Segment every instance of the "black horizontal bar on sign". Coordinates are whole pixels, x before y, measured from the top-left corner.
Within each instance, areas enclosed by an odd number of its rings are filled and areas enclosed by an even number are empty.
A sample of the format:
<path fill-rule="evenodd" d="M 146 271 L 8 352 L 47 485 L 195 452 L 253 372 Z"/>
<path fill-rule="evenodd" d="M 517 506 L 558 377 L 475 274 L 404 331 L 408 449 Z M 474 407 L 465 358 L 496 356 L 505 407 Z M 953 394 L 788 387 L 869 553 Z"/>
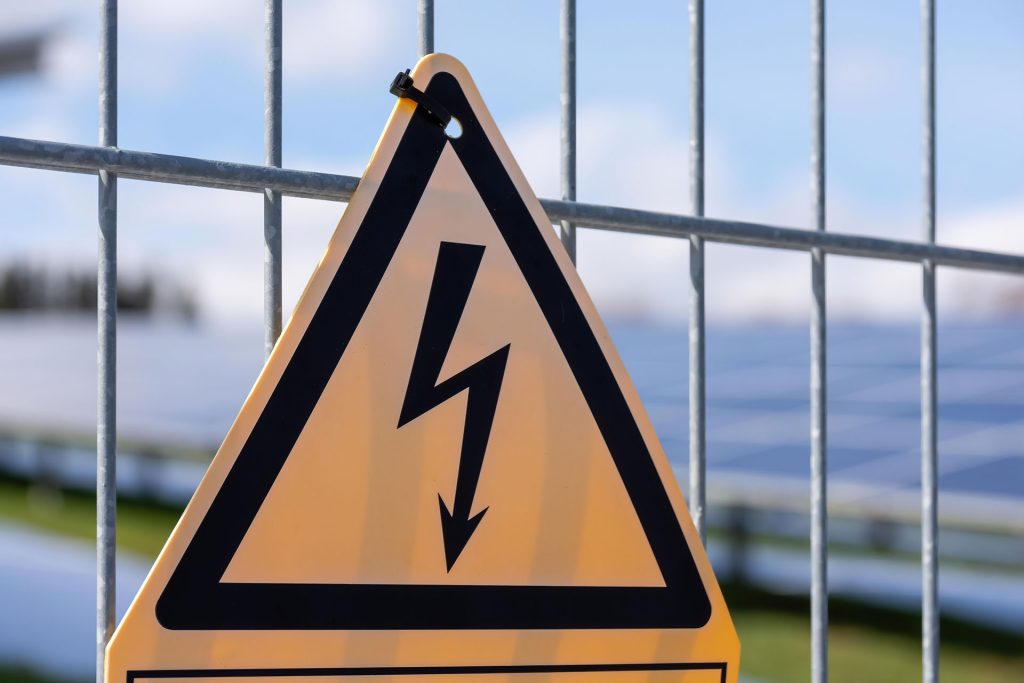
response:
<path fill-rule="evenodd" d="M 541 199 L 541 204 L 551 222 L 570 221 L 589 228 L 637 234 L 683 238 L 695 235 L 717 242 L 804 251 L 819 248 L 831 254 L 910 262 L 931 261 L 939 265 L 1024 275 L 1024 255 L 960 248 L 924 243 L 784 227 L 765 224 L 706 218 L 561 200 Z M 260 192 L 270 188 L 288 196 L 337 201 L 349 200 L 359 182 L 358 177 L 118 149 L 0 136 L 0 164 L 81 173 L 112 172 L 123 178 L 242 191 Z"/>

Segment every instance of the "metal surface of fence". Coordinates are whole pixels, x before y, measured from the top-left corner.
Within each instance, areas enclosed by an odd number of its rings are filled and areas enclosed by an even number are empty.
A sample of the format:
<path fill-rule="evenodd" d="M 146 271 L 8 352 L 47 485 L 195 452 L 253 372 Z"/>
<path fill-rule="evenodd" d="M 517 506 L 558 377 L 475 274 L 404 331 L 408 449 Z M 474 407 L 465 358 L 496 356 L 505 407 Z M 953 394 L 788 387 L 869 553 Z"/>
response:
<path fill-rule="evenodd" d="M 704 245 L 711 241 L 809 252 L 811 259 L 810 383 L 811 653 L 811 680 L 820 683 L 828 679 L 827 481 L 826 276 L 827 253 L 920 263 L 922 267 L 922 310 L 920 348 L 921 416 L 922 641 L 923 681 L 938 681 L 937 450 L 936 267 L 940 265 L 1024 275 L 1024 255 L 939 246 L 935 240 L 935 0 L 921 0 L 923 130 L 922 169 L 924 193 L 922 242 L 912 242 L 826 232 L 825 161 L 825 0 L 810 0 L 811 125 L 810 194 L 815 225 L 806 229 L 704 218 L 704 1 L 689 0 L 690 68 L 690 192 L 692 216 L 576 203 L 576 0 L 561 0 L 561 199 L 541 201 L 552 223 L 559 224 L 564 246 L 575 261 L 577 226 L 690 240 L 689 395 L 689 506 L 701 538 L 705 538 L 705 384 Z M 115 421 L 117 254 L 117 177 L 264 193 L 264 305 L 266 354 L 272 349 L 282 328 L 282 196 L 347 201 L 359 182 L 359 178 L 282 168 L 282 0 L 265 0 L 265 166 L 258 166 L 117 149 L 117 0 L 101 0 L 99 93 L 100 131 L 98 147 L 0 137 L 0 164 L 99 175 L 98 236 L 97 607 L 96 678 L 102 682 L 104 649 L 115 624 Z M 434 8 L 432 0 L 417 0 L 419 55 L 434 51 Z"/>

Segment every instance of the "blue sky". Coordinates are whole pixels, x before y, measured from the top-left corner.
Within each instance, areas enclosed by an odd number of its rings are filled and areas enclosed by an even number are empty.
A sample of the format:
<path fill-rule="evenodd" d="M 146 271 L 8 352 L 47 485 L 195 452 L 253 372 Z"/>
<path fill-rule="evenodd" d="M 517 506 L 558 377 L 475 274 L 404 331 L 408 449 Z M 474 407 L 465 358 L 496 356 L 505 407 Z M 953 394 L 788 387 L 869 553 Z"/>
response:
<path fill-rule="evenodd" d="M 708 0 L 707 10 L 708 215 L 805 226 L 809 225 L 809 13 L 807 0 Z M 262 3 L 255 0 L 121 0 L 119 143 L 122 147 L 256 163 L 262 160 Z M 687 4 L 636 0 L 630 4 L 579 3 L 579 197 L 589 201 L 687 213 Z M 829 229 L 914 239 L 920 235 L 921 51 L 917 1 L 829 1 L 827 19 Z M 948 243 L 1016 251 L 1024 250 L 1024 7 L 1010 0 L 938 1 L 939 237 Z M 394 102 L 386 87 L 394 73 L 415 61 L 415 2 L 411 0 L 286 0 L 285 5 L 285 166 L 360 174 Z M 558 2 L 491 3 L 437 0 L 436 47 L 464 60 L 538 195 L 558 194 Z M 156 268 L 193 283 L 212 318 L 259 317 L 261 296 L 261 202 L 259 196 L 122 182 L 120 256 L 125 269 Z M 43 78 L 0 81 L 0 134 L 94 144 L 96 137 L 96 12 L 92 2 L 41 0 L 0 7 L 0 33 L 56 25 Z M 95 179 L 19 169 L 0 169 L 0 201 L 5 208 L 0 259 L 28 256 L 40 260 L 89 263 L 94 256 Z M 600 308 L 609 314 L 647 315 L 674 322 L 685 320 L 686 245 L 679 241 L 584 232 L 580 239 L 580 269 Z M 708 255 L 709 317 L 722 320 L 807 317 L 808 257 L 713 244 Z M 916 319 L 920 274 L 914 266 L 830 259 L 830 303 L 835 316 Z M 343 208 L 340 204 L 292 199 L 285 204 L 286 305 L 295 301 Z M 952 315 L 992 314 L 1021 299 L 1021 279 L 950 271 L 940 276 L 940 300 Z"/>

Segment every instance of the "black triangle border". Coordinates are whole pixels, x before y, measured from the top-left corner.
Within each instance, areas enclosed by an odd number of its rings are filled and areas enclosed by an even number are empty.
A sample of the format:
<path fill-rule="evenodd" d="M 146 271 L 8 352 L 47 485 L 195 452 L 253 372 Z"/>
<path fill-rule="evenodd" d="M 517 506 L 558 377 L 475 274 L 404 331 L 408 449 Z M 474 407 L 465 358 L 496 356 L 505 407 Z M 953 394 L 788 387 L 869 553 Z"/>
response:
<path fill-rule="evenodd" d="M 164 628 L 175 630 L 356 630 L 701 628 L 710 620 L 711 606 L 688 544 L 642 435 L 592 329 L 530 213 L 454 76 L 442 71 L 431 79 L 426 92 L 447 106 L 463 127 L 461 136 L 452 140 L 420 109 L 412 116 L 367 213 L 292 358 L 157 602 L 156 617 Z M 222 577 L 317 402 L 386 271 L 443 150 L 451 144 L 505 239 L 567 360 L 598 425 L 640 521 L 665 582 L 665 587 L 221 583 Z"/>

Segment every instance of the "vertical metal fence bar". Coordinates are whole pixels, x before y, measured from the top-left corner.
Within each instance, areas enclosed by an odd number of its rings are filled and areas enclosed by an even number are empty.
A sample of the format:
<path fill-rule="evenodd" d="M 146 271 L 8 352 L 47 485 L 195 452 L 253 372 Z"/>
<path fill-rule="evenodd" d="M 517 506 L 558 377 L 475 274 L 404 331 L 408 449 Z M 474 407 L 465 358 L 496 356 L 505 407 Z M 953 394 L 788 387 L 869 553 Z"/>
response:
<path fill-rule="evenodd" d="M 921 323 L 921 443 L 922 511 L 922 680 L 926 683 L 937 683 L 939 679 L 939 625 L 937 536 L 938 532 L 937 441 L 937 348 L 935 263 L 926 259 L 923 264 L 923 309 Z M 923 214 L 924 240 L 934 244 L 936 234 L 935 115 L 935 0 L 921 0 L 921 16 L 923 39 L 923 179 L 924 191 Z"/>
<path fill-rule="evenodd" d="M 706 465 L 705 364 L 704 243 L 702 237 L 690 236 L 690 259 L 689 271 L 690 289 L 689 345 L 689 502 L 690 512 L 702 542 L 706 542 L 705 515 Z M 689 141 L 691 210 L 694 216 L 704 216 L 704 178 L 704 0 L 689 0 L 690 72 L 690 137 Z"/>
<path fill-rule="evenodd" d="M 417 6 L 418 28 L 418 56 L 421 57 L 434 52 L 434 4 L 433 0 L 418 0 Z"/>
<path fill-rule="evenodd" d="M 266 166 L 280 167 L 282 163 L 282 0 L 265 0 L 264 146 Z M 282 330 L 282 198 L 280 192 L 267 189 L 264 193 L 264 300 L 265 356 L 269 357 Z"/>
<path fill-rule="evenodd" d="M 811 524 L 810 535 L 811 557 L 811 683 L 825 683 L 828 679 L 828 581 L 827 454 L 826 327 L 826 284 L 825 253 L 820 249 L 812 249 L 811 273 L 812 302 L 810 321 L 810 418 Z M 811 106 L 812 112 L 811 171 L 811 188 L 813 212 L 816 230 L 826 230 L 826 194 L 825 49 L 825 0 L 811 0 Z"/>
<path fill-rule="evenodd" d="M 561 199 L 573 201 L 576 199 L 577 174 L 576 149 L 576 0 L 561 0 L 560 11 L 561 79 L 560 99 L 561 111 L 560 141 L 561 151 Z M 560 223 L 561 240 L 572 261 L 576 263 L 576 225 L 566 220 Z"/>
<path fill-rule="evenodd" d="M 101 170 L 99 174 L 98 197 L 97 329 L 98 344 L 97 363 L 97 571 L 96 680 L 100 683 L 104 680 L 105 649 L 114 628 L 116 613 L 115 593 L 116 567 L 116 357 L 117 291 L 117 185 L 114 175 Z M 117 145 L 117 0 L 102 0 L 99 27 L 99 145 L 112 147 Z"/>

